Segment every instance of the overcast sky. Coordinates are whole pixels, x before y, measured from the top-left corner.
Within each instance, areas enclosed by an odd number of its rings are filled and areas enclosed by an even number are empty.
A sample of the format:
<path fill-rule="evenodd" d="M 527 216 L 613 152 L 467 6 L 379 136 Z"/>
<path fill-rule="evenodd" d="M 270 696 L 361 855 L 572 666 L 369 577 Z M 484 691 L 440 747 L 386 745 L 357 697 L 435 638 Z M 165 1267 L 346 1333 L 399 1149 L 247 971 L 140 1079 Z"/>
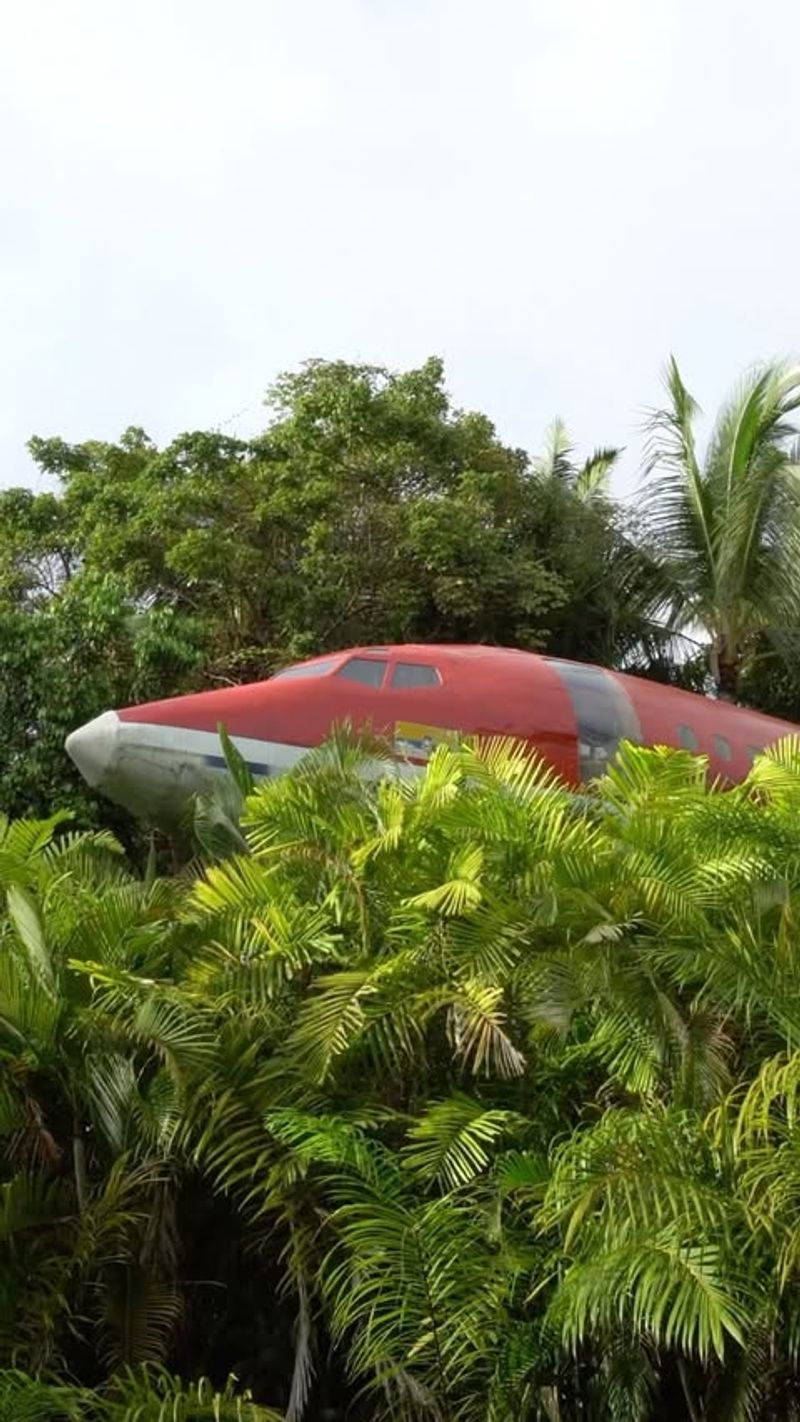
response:
<path fill-rule="evenodd" d="M 750 362 L 800 348 L 797 65 L 800 54 L 800 5 L 791 0 L 349 0 L 8 0 L 0 49 L 0 385 L 0 484 L 36 481 L 24 443 L 32 433 L 109 438 L 138 423 L 161 441 L 187 428 L 255 429 L 264 390 L 274 375 L 310 356 L 337 357 L 403 367 L 440 352 L 455 402 L 487 411 L 506 440 L 532 449 L 555 414 L 566 419 L 580 443 L 625 442 L 631 448 L 619 489 L 631 488 L 642 408 L 657 400 L 663 360 L 675 350 L 692 391 L 709 410 Z"/>

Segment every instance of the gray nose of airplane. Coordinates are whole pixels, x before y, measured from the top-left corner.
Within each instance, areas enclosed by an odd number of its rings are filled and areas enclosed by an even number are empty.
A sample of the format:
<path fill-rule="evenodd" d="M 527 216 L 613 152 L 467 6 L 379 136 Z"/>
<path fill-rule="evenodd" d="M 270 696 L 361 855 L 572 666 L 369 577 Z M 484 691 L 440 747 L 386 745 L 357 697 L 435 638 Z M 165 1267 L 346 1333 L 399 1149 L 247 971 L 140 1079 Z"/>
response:
<path fill-rule="evenodd" d="M 131 714 L 109 710 L 71 733 L 65 740 L 65 749 L 85 781 L 105 797 L 117 803 L 136 816 L 166 826 L 179 822 L 194 794 L 209 792 L 226 769 L 218 734 L 209 730 L 132 719 Z M 237 739 L 237 748 L 260 777 L 286 768 L 301 756 L 301 748 L 241 737 Z"/>
<path fill-rule="evenodd" d="M 87 783 L 94 788 L 100 788 L 114 764 L 119 733 L 119 719 L 115 711 L 107 711 L 74 731 L 66 738 L 65 749 Z"/>
<path fill-rule="evenodd" d="M 135 815 L 157 823 L 170 823 L 179 818 L 192 794 L 209 789 L 218 775 L 217 763 L 224 765 L 217 737 L 209 733 L 122 719 L 115 710 L 109 710 L 74 731 L 66 738 L 65 749 L 87 784 Z"/>

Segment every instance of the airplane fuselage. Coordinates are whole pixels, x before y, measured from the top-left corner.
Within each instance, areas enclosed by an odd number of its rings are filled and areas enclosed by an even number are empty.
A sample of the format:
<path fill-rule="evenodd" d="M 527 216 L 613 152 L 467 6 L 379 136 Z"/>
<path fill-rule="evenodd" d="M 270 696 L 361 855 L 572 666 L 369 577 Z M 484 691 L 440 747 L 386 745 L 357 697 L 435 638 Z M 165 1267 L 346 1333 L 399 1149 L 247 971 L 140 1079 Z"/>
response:
<path fill-rule="evenodd" d="M 221 722 L 257 778 L 281 774 L 326 739 L 334 725 L 349 722 L 355 729 L 369 729 L 392 745 L 399 761 L 421 767 L 441 739 L 507 736 L 526 741 L 571 784 L 584 783 L 604 771 L 621 739 L 686 748 L 708 757 L 710 772 L 734 782 L 744 778 L 757 750 L 799 729 L 791 723 L 682 690 L 589 665 L 509 649 L 466 645 L 399 645 L 341 651 L 288 668 L 266 681 L 192 694 L 107 712 L 70 734 L 65 747 L 87 782 L 137 815 L 157 822 L 175 820 L 192 794 L 209 788 L 225 764 L 217 728 Z"/>

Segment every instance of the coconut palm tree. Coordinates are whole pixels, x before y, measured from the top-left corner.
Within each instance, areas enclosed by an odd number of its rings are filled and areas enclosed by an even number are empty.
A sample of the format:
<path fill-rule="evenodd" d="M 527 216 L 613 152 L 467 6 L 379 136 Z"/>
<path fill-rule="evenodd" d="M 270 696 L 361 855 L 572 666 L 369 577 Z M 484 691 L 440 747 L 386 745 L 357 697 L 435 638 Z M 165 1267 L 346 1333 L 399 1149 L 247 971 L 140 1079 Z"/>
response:
<path fill-rule="evenodd" d="M 556 655 L 593 661 L 623 669 L 651 670 L 660 675 L 677 660 L 684 663 L 688 644 L 665 626 L 661 611 L 664 578 L 662 569 L 653 557 L 634 514 L 623 509 L 611 496 L 610 478 L 624 451 L 617 447 L 598 447 L 582 462 L 577 458 L 573 440 L 564 422 L 557 418 L 547 429 L 541 452 L 530 460 L 537 493 L 537 516 L 540 554 L 546 564 L 552 548 L 560 549 L 554 568 L 565 572 L 570 594 L 565 604 L 550 613 L 550 635 L 545 649 Z M 561 546 L 566 539 L 569 552 Z"/>
<path fill-rule="evenodd" d="M 800 470 L 795 442 L 798 430 L 795 414 L 800 406 L 800 366 L 780 363 L 767 364 L 750 372 L 719 412 L 703 457 L 698 454 L 695 428 L 698 409 L 672 357 L 666 375 L 668 403 L 648 420 L 644 510 L 663 575 L 662 606 L 675 630 L 701 629 L 709 639 L 710 666 L 720 697 L 736 698 L 740 674 L 760 635 L 793 633 L 800 627 Z"/>
<path fill-rule="evenodd" d="M 535 476 L 543 485 L 551 482 L 575 493 L 583 503 L 608 497 L 610 473 L 623 452 L 618 448 L 612 447 L 597 448 L 581 464 L 574 460 L 575 447 L 572 438 L 564 422 L 557 417 L 547 429 L 542 453 L 532 459 L 532 468 Z"/>

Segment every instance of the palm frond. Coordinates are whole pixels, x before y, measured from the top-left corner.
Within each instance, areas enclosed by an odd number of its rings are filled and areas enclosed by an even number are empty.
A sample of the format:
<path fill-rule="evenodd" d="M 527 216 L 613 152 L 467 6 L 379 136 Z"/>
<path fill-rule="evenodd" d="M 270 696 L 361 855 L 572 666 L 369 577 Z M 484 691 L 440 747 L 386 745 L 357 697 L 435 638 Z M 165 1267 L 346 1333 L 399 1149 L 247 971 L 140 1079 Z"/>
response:
<path fill-rule="evenodd" d="M 282 1422 L 281 1414 L 255 1403 L 249 1391 L 239 1389 L 235 1378 L 231 1376 L 221 1391 L 205 1378 L 191 1384 L 165 1371 L 151 1366 L 124 1370 L 116 1376 L 105 1401 L 104 1422 L 158 1422 Z"/>
<path fill-rule="evenodd" d="M 674 1239 L 657 1237 L 630 1242 L 568 1268 L 551 1310 L 551 1319 L 560 1329 L 564 1344 L 574 1349 L 589 1333 L 633 1325 L 665 1348 L 675 1348 L 689 1357 L 724 1360 L 732 1345 L 742 1343 L 751 1313 L 745 1278 L 738 1280 L 716 1246 L 679 1245 Z"/>
<path fill-rule="evenodd" d="M 488 1109 L 479 1101 L 459 1093 L 429 1106 L 423 1116 L 409 1129 L 409 1139 L 402 1155 L 408 1169 L 423 1180 L 437 1185 L 443 1190 L 455 1190 L 468 1184 L 479 1173 L 488 1169 L 492 1151 L 502 1137 L 513 1129 L 516 1116 L 507 1110 Z"/>
<path fill-rule="evenodd" d="M 621 453 L 619 449 L 607 447 L 595 450 L 576 473 L 574 485 L 575 492 L 581 500 L 588 501 L 607 496 L 609 491 L 609 476 Z"/>
<path fill-rule="evenodd" d="M 52 962 L 46 941 L 44 927 L 36 902 L 23 886 L 13 883 L 7 890 L 8 915 L 25 950 L 30 970 L 46 991 L 52 992 L 55 984 Z"/>

